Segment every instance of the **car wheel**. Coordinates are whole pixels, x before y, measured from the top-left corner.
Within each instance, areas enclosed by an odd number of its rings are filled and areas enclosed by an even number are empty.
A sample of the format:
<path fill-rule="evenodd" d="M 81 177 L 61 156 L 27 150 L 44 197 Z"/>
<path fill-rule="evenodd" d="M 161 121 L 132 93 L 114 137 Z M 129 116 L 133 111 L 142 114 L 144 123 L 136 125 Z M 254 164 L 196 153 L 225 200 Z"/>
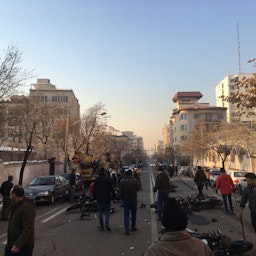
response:
<path fill-rule="evenodd" d="M 55 201 L 55 196 L 53 192 L 49 198 L 49 204 L 53 204 Z"/>

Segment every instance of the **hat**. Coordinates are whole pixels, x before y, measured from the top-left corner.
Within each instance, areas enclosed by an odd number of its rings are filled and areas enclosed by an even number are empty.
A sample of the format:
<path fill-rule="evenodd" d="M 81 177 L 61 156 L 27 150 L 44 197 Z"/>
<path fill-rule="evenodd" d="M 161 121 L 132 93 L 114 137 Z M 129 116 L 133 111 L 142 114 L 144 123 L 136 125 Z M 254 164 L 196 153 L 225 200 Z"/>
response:
<path fill-rule="evenodd" d="M 220 168 L 220 172 L 225 172 L 225 169 L 224 168 Z"/>
<path fill-rule="evenodd" d="M 158 171 L 163 171 L 163 167 L 161 165 L 158 167 Z"/>
<path fill-rule="evenodd" d="M 187 215 L 185 211 L 178 202 L 177 202 L 175 198 L 168 198 L 165 203 L 163 214 L 162 221 L 163 226 L 169 231 L 178 231 L 183 230 L 187 227 L 188 221 L 187 219 Z"/>

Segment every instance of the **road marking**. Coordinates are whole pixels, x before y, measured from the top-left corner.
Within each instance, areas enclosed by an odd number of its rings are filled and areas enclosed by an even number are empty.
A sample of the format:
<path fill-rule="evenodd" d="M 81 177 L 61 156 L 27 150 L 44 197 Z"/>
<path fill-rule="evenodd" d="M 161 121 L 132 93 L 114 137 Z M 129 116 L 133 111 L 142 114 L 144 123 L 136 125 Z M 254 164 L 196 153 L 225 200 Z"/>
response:
<path fill-rule="evenodd" d="M 66 211 L 67 208 L 65 208 L 61 210 L 47 218 L 41 221 L 43 223 L 44 223 L 50 220 L 63 212 Z"/>
<path fill-rule="evenodd" d="M 152 243 L 158 240 L 157 226 L 156 222 L 156 218 L 155 209 L 153 208 L 151 208 L 151 235 Z M 154 184 L 155 186 L 155 181 L 151 170 L 150 177 L 150 200 L 151 204 L 155 203 L 154 199 L 153 189 Z"/>
<path fill-rule="evenodd" d="M 37 220 L 46 216 L 47 215 L 52 214 L 50 213 L 54 212 L 63 207 L 63 205 L 58 207 L 57 207 L 53 209 L 52 210 L 45 213 L 41 215 L 36 217 L 36 221 Z"/>

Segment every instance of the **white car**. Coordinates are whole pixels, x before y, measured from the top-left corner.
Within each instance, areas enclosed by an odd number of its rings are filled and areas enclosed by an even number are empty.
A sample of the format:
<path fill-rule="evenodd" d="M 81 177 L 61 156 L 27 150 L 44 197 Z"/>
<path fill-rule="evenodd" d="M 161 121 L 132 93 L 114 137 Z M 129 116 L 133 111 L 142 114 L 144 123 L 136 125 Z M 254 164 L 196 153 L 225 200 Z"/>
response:
<path fill-rule="evenodd" d="M 217 178 L 220 174 L 220 169 L 212 168 L 208 169 L 210 170 L 210 181 L 213 187 L 217 186 L 216 185 L 216 180 Z"/>
<path fill-rule="evenodd" d="M 240 193 L 241 188 L 246 186 L 247 185 L 245 180 L 245 176 L 247 173 L 247 171 L 229 170 L 228 169 L 227 174 L 229 174 L 230 175 L 232 179 L 236 189 L 240 190 L 239 191 Z"/>

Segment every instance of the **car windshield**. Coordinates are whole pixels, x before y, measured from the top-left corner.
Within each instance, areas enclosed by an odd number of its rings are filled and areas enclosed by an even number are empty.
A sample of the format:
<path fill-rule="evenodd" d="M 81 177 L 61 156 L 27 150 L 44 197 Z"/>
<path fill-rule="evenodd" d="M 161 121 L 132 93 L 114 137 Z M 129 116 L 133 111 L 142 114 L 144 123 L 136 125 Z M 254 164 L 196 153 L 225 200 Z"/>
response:
<path fill-rule="evenodd" d="M 70 174 L 69 173 L 65 173 L 60 176 L 62 176 L 67 180 L 71 179 L 70 178 Z"/>
<path fill-rule="evenodd" d="M 43 185 L 54 185 L 55 183 L 55 178 L 53 177 L 39 177 L 37 178 L 36 178 L 29 183 L 30 186 Z"/>
<path fill-rule="evenodd" d="M 234 177 L 243 177 L 243 179 L 246 173 L 244 172 L 234 172 Z"/>
<path fill-rule="evenodd" d="M 211 174 L 214 175 L 219 175 L 220 173 L 220 171 L 219 171 L 215 170 L 217 171 L 212 171 Z"/>

